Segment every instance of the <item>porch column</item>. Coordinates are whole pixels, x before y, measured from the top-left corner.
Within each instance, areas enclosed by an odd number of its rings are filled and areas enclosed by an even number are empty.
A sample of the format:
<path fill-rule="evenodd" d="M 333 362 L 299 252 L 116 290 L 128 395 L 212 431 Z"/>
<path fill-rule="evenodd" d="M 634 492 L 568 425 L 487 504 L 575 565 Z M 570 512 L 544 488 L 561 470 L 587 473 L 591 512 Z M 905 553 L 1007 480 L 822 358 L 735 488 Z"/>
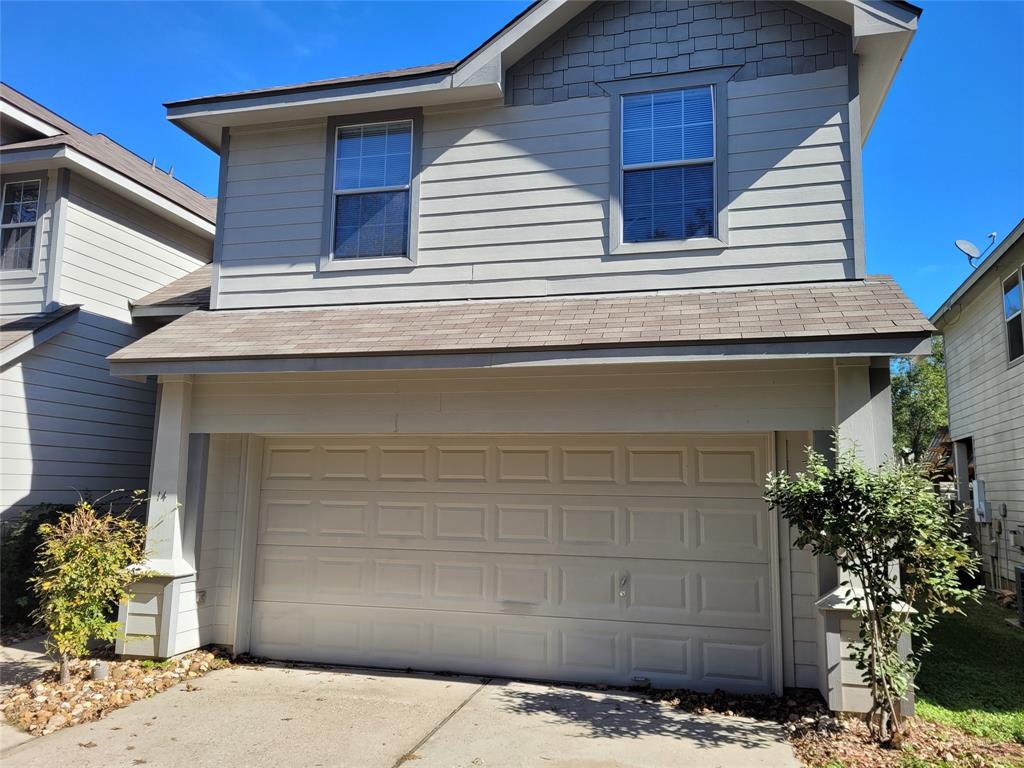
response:
<path fill-rule="evenodd" d="M 120 655 L 165 658 L 199 646 L 200 640 L 196 621 L 183 622 L 182 616 L 195 616 L 198 606 L 195 586 L 197 558 L 201 537 L 202 501 L 205 494 L 204 484 L 207 449 L 206 435 L 190 436 L 192 378 L 186 374 L 159 378 L 147 515 L 147 575 L 131 586 L 132 598 L 120 605 L 119 614 L 120 631 L 115 644 L 115 651 Z"/>
<path fill-rule="evenodd" d="M 835 424 L 840 450 L 852 450 L 869 467 L 877 467 L 893 457 L 893 438 L 889 358 L 852 358 L 834 360 L 835 382 Z M 870 694 L 859 673 L 843 665 L 852 658 L 842 650 L 858 640 L 859 623 L 854 617 L 848 586 L 838 586 L 823 595 L 817 604 L 824 621 L 825 682 L 826 698 L 831 709 L 850 712 L 866 712 L 870 707 Z M 912 688 L 900 703 L 903 714 L 914 714 L 914 696 Z M 858 589 L 858 584 L 846 573 L 839 569 L 837 583 L 851 582 L 852 589 Z M 901 639 L 901 648 L 905 654 L 909 650 L 910 637 Z M 892 563 L 893 579 L 899 579 L 898 564 Z"/>
<path fill-rule="evenodd" d="M 852 358 L 834 360 L 835 382 L 835 424 L 841 450 L 852 450 L 869 466 L 877 466 L 892 457 L 892 418 L 888 358 Z"/>
<path fill-rule="evenodd" d="M 173 577 L 194 574 L 194 553 L 185 553 L 185 507 L 188 478 L 189 430 L 191 411 L 191 375 L 160 376 L 158 387 L 158 402 L 149 493 L 150 497 L 147 518 L 148 569 Z"/>

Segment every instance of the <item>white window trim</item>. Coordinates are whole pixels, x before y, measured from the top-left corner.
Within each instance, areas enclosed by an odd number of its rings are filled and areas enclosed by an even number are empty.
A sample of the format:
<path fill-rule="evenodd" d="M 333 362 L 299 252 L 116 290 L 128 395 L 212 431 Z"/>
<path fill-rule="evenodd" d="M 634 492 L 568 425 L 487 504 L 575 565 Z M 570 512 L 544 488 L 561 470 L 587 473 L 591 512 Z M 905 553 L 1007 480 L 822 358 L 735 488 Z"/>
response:
<path fill-rule="evenodd" d="M 338 116 L 328 120 L 325 178 L 324 219 L 322 230 L 322 242 L 319 272 L 334 272 L 387 269 L 409 269 L 415 266 L 418 251 L 419 189 L 423 121 L 421 109 L 407 109 L 365 114 Z M 334 258 L 334 226 L 336 202 L 339 194 L 363 194 L 382 191 L 404 191 L 409 191 L 409 213 L 407 255 L 371 257 Z M 340 192 L 336 191 L 337 156 L 337 141 L 341 129 L 358 126 L 409 121 L 412 127 L 409 184 Z"/>
<path fill-rule="evenodd" d="M 36 217 L 35 221 L 30 225 L 24 224 L 0 224 L 0 230 L 27 228 L 31 226 L 34 230 L 32 250 L 32 264 L 30 268 L 22 269 L 0 270 L 0 279 L 6 280 L 33 279 L 39 277 L 41 264 L 41 239 L 40 224 L 43 218 L 45 210 L 46 178 L 37 175 L 8 177 L 4 182 L 0 195 L 0 206 L 6 198 L 7 187 L 16 184 L 37 183 L 39 188 Z"/>
<path fill-rule="evenodd" d="M 1009 336 L 1008 327 L 1012 320 L 1016 320 L 1024 326 L 1024 265 L 1014 270 L 1014 273 L 1000 280 L 999 305 L 1000 316 L 1002 320 L 1003 336 L 1003 346 L 1007 361 L 1008 367 L 1024 364 L 1024 353 L 1015 358 L 1009 358 Z M 1015 277 L 1017 281 L 1017 289 L 1021 296 L 1022 309 L 1009 317 L 1005 315 L 1005 284 Z"/>
<path fill-rule="evenodd" d="M 610 192 L 608 253 L 616 257 L 655 253 L 706 252 L 720 252 L 728 247 L 727 189 L 728 185 L 727 83 L 739 68 L 734 66 L 673 75 L 661 75 L 635 79 L 603 82 L 599 84 L 612 97 L 611 148 L 609 183 Z M 622 103 L 625 96 L 648 93 L 681 90 L 701 86 L 711 86 L 713 118 L 715 236 L 691 238 L 679 240 L 655 240 L 640 242 L 624 242 L 623 237 L 622 188 L 624 170 L 622 160 Z M 676 164 L 707 164 L 707 159 L 696 161 L 680 161 Z M 630 166 L 631 170 L 642 166 Z"/>

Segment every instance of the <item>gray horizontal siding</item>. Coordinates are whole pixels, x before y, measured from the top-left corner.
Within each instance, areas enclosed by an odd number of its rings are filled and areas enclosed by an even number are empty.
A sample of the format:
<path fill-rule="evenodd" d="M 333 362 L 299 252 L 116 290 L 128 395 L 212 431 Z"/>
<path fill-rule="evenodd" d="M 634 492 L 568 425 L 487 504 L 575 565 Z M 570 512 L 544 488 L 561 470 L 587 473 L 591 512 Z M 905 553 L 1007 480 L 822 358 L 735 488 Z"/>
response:
<path fill-rule="evenodd" d="M 417 266 L 408 268 L 354 268 L 336 272 L 320 272 L 326 124 L 310 123 L 263 129 L 233 130 L 227 166 L 219 308 L 540 295 L 580 292 L 663 289 L 851 277 L 853 273 L 853 210 L 846 67 L 811 73 L 761 78 L 728 84 L 728 188 L 719 191 L 729 204 L 729 248 L 717 250 L 610 255 L 608 242 L 611 117 L 609 98 L 580 98 L 539 106 L 485 105 L 469 109 L 427 111 L 424 122 Z"/>
<path fill-rule="evenodd" d="M 185 231 L 153 213 L 121 198 L 74 173 L 71 178 L 65 228 L 60 299 L 61 303 L 81 303 L 87 310 L 125 321 L 130 321 L 129 303 L 198 268 L 210 258 L 211 244 L 206 238 Z"/>
<path fill-rule="evenodd" d="M 51 339 L 0 373 L 0 471 L 4 480 L 0 495 L 0 508 L 5 516 L 42 502 L 67 503 L 77 500 L 79 493 L 100 496 L 114 489 L 142 489 L 147 488 L 155 393 L 153 386 L 111 378 L 105 356 L 138 336 L 128 324 L 83 310 L 72 328 Z"/>
<path fill-rule="evenodd" d="M 986 493 L 996 516 L 1002 504 L 1006 504 L 1007 512 L 1001 536 L 988 531 L 980 537 L 983 553 L 983 569 L 990 575 L 995 574 L 1006 583 L 1013 581 L 1013 568 L 1024 563 L 1024 552 L 1009 545 L 1008 536 L 1012 529 L 1024 529 L 1024 364 L 1009 366 L 1002 309 L 1001 281 L 1024 262 L 1024 247 L 1019 243 L 1003 257 L 998 267 L 980 280 L 958 318 L 943 329 L 945 341 L 950 430 L 954 439 L 970 437 L 973 441 L 976 476 L 986 481 Z"/>

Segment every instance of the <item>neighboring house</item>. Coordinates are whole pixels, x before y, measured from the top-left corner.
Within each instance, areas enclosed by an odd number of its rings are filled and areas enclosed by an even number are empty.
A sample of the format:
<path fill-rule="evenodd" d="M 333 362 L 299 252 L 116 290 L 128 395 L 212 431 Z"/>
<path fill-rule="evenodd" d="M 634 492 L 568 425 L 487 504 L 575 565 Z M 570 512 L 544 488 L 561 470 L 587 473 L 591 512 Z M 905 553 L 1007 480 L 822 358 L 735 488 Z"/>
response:
<path fill-rule="evenodd" d="M 1024 219 L 942 304 L 931 320 L 944 337 L 945 345 L 949 422 L 959 499 L 972 503 L 970 515 L 982 556 L 982 568 L 991 589 L 1014 588 L 1015 568 L 1024 565 L 1024 313 Z M 971 483 L 974 479 L 984 483 L 984 498 L 973 499 Z M 973 511 L 981 501 L 988 502 L 980 516 Z"/>
<path fill-rule="evenodd" d="M 2 400 L 0 460 L 0 513 L 5 517 L 44 502 L 69 503 L 86 494 L 97 498 L 115 489 L 148 489 L 156 388 L 150 383 L 111 377 L 105 356 L 140 337 L 144 331 L 132 322 L 130 303 L 209 262 L 211 258 L 216 203 L 174 179 L 101 134 L 89 134 L 11 87 L 0 84 L 0 185 L 2 189 L 2 252 L 0 256 L 0 396 Z"/>
<path fill-rule="evenodd" d="M 917 24 L 917 9 L 902 2 L 566 3 L 538 1 L 460 62 L 171 103 L 168 118 L 221 155 L 218 225 L 208 296 L 193 277 L 142 301 L 137 311 L 187 314 L 110 357 L 116 375 L 159 377 L 161 395 L 152 487 L 167 496 L 149 506 L 156 577 L 142 584 L 123 617 L 133 638 L 121 651 L 165 657 L 210 641 L 268 657 L 581 681 L 765 692 L 793 685 L 819 688 L 839 710 L 864 706 L 858 673 L 838 655 L 854 626 L 835 595 L 836 568 L 790 547 L 791 533 L 760 497 L 767 472 L 800 468 L 805 445 L 827 446 L 833 426 L 872 463 L 891 454 L 889 357 L 925 351 L 932 328 L 889 278 L 865 274 L 860 150 Z"/>

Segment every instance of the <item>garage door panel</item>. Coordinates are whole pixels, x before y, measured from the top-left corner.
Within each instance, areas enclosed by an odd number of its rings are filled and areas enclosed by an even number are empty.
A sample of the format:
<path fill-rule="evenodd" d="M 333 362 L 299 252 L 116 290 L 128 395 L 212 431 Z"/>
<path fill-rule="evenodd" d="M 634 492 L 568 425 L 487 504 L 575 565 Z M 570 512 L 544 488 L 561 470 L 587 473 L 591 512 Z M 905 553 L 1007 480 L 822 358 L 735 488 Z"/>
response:
<path fill-rule="evenodd" d="M 264 544 L 349 546 L 373 548 L 423 548 L 494 552 L 557 553 L 609 556 L 648 556 L 656 558 L 692 558 L 767 563 L 766 509 L 759 499 L 688 499 L 682 498 L 577 496 L 564 501 L 541 495 L 503 495 L 475 496 L 446 493 L 395 494 L 383 492 L 268 490 L 260 497 L 259 543 Z"/>
<path fill-rule="evenodd" d="M 770 687 L 770 517 L 760 493 L 772 445 L 767 435 L 664 434 L 406 436 L 266 437 L 259 499 L 251 638 L 253 652 L 279 658 L 621 684 L 648 677 L 654 685 L 764 692 Z"/>
<path fill-rule="evenodd" d="M 343 625 L 339 624 L 336 610 L 329 606 L 310 606 L 301 619 L 284 604 L 257 602 L 253 609 L 254 653 L 277 658 L 387 667 L 409 667 L 439 671 L 458 671 L 471 674 L 556 679 L 629 685 L 638 677 L 649 679 L 656 686 L 712 690 L 723 685 L 737 692 L 759 692 L 769 688 L 769 632 L 752 630 L 726 630 L 620 622 L 613 625 L 593 620 L 511 616 L 496 616 L 483 623 L 472 614 L 412 610 L 399 612 L 381 607 L 357 607 L 346 610 Z M 323 639 L 339 638 L 325 645 Z"/>
<path fill-rule="evenodd" d="M 255 600 L 345 606 L 384 606 L 396 608 L 464 611 L 485 614 L 525 615 L 768 629 L 767 570 L 763 565 L 641 559 L 582 558 L 556 555 L 518 555 L 400 550 L 341 550 L 332 548 L 260 546 L 255 581 Z"/>
<path fill-rule="evenodd" d="M 690 435 L 565 435 L 539 436 L 476 436 L 472 438 L 429 437 L 420 442 L 399 436 L 364 437 L 313 442 L 302 438 L 266 438 L 264 451 L 262 487 L 270 489 L 302 489 L 359 490 L 371 484 L 376 490 L 449 490 L 468 493 L 509 493 L 630 495 L 632 486 L 655 487 L 667 496 L 732 497 L 761 498 L 761 481 L 767 471 L 768 443 L 766 436 Z"/>

